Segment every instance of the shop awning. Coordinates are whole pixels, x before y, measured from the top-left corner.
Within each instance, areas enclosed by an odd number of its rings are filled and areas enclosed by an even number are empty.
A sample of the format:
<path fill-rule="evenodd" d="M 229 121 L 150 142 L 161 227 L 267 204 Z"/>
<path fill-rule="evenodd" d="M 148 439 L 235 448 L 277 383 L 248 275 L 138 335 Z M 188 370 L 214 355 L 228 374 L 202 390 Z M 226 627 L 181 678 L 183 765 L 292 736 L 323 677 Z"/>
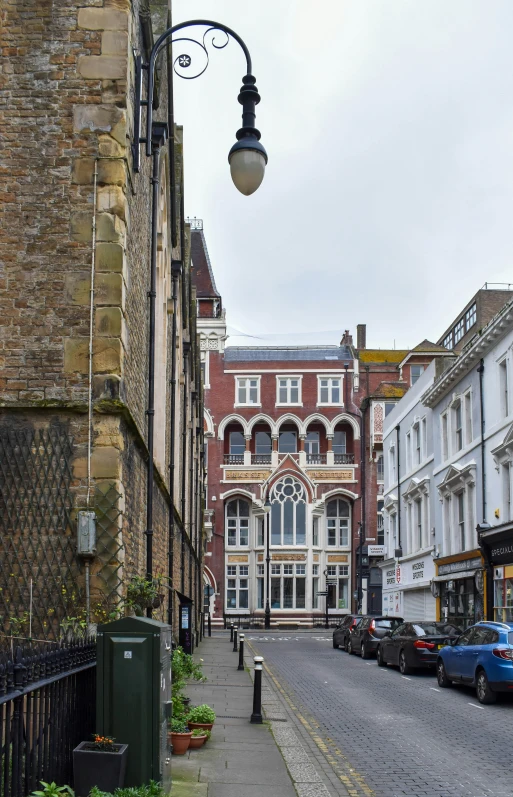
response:
<path fill-rule="evenodd" d="M 438 582 L 444 582 L 452 580 L 456 580 L 475 576 L 475 573 L 482 572 L 482 568 L 475 568 L 477 569 L 462 571 L 457 571 L 453 573 L 437 576 L 433 578 L 433 581 Z"/>

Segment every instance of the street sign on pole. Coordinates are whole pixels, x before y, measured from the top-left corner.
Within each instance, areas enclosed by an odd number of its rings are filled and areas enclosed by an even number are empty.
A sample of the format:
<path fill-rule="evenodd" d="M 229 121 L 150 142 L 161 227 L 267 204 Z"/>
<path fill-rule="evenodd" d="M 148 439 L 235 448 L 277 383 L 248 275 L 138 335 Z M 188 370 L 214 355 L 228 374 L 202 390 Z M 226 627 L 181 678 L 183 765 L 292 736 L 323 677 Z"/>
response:
<path fill-rule="evenodd" d="M 326 591 L 318 591 L 317 594 L 319 596 L 327 596 L 328 594 L 328 592 Z"/>

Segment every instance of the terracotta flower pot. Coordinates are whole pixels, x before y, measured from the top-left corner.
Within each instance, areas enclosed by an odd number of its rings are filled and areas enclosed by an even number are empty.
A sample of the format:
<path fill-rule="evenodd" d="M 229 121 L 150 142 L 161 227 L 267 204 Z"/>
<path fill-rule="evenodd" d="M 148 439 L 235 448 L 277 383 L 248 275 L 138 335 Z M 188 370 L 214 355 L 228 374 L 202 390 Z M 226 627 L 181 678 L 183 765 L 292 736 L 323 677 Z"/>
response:
<path fill-rule="evenodd" d="M 211 731 L 213 726 L 213 723 L 201 723 L 187 722 L 188 726 L 191 731 L 195 729 L 205 729 Z"/>
<path fill-rule="evenodd" d="M 206 735 L 204 736 L 192 736 L 190 741 L 189 748 L 192 749 L 197 749 L 201 747 L 206 741 L 207 737 Z"/>
<path fill-rule="evenodd" d="M 189 747 L 192 736 L 192 731 L 189 733 L 178 733 L 170 732 L 168 735 L 168 739 L 170 740 L 173 750 L 173 754 L 178 755 L 184 755 L 187 751 Z"/>

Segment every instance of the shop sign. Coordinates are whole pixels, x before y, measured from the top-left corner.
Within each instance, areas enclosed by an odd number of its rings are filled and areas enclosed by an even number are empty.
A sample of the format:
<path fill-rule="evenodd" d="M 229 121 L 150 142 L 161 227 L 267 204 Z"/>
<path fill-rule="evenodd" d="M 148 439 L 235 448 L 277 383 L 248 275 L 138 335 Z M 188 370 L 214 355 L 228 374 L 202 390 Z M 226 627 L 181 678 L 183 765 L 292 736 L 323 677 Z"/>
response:
<path fill-rule="evenodd" d="M 385 572 L 385 586 L 389 586 L 397 584 L 396 583 L 396 569 L 397 568 L 393 567 L 388 569 Z"/>
<path fill-rule="evenodd" d="M 504 542 L 504 543 L 493 545 L 490 549 L 490 559 L 493 564 L 509 564 L 513 563 L 513 543 Z"/>
<path fill-rule="evenodd" d="M 369 545 L 368 548 L 368 555 L 371 556 L 381 556 L 385 555 L 385 545 Z"/>
<path fill-rule="evenodd" d="M 438 570 L 438 575 L 444 575 L 471 570 L 473 570 L 482 566 L 482 562 L 480 557 L 475 557 L 475 558 L 466 560 L 439 565 Z"/>

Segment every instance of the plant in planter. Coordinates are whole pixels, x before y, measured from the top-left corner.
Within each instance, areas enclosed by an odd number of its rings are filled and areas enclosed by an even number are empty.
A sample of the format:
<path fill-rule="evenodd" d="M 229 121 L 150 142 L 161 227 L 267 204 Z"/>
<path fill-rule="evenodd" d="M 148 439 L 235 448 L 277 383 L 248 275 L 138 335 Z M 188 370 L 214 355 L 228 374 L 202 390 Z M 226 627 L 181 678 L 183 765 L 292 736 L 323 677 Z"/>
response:
<path fill-rule="evenodd" d="M 204 729 L 197 728 L 192 731 L 192 735 L 189 746 L 190 749 L 197 749 L 201 747 L 207 740 L 207 736 L 208 730 Z"/>
<path fill-rule="evenodd" d="M 113 737 L 97 734 L 93 735 L 92 741 L 81 742 L 73 751 L 73 760 L 75 791 L 78 797 L 87 797 L 94 786 L 98 787 L 101 791 L 112 792 L 123 786 L 125 774 L 128 748 L 127 744 L 116 744 Z"/>
<path fill-rule="evenodd" d="M 168 738 L 172 746 L 174 755 L 184 755 L 189 747 L 190 741 L 192 737 L 192 731 L 189 730 L 183 718 L 179 719 L 172 719 L 169 724 L 170 730 L 168 734 Z"/>
<path fill-rule="evenodd" d="M 65 797 L 74 797 L 74 792 L 69 785 L 57 786 L 55 782 L 47 783 L 49 782 L 39 781 L 44 789 L 32 792 L 31 797 Z"/>
<path fill-rule="evenodd" d="M 216 718 L 215 713 L 212 708 L 205 704 L 193 708 L 187 716 L 187 724 L 192 731 L 196 728 L 211 730 Z"/>
<path fill-rule="evenodd" d="M 158 608 L 161 604 L 164 596 L 161 592 L 163 586 L 164 576 L 158 576 L 150 581 L 142 576 L 133 576 L 127 587 L 127 591 L 126 606 L 132 609 L 136 616 L 144 616 L 146 608 Z"/>

